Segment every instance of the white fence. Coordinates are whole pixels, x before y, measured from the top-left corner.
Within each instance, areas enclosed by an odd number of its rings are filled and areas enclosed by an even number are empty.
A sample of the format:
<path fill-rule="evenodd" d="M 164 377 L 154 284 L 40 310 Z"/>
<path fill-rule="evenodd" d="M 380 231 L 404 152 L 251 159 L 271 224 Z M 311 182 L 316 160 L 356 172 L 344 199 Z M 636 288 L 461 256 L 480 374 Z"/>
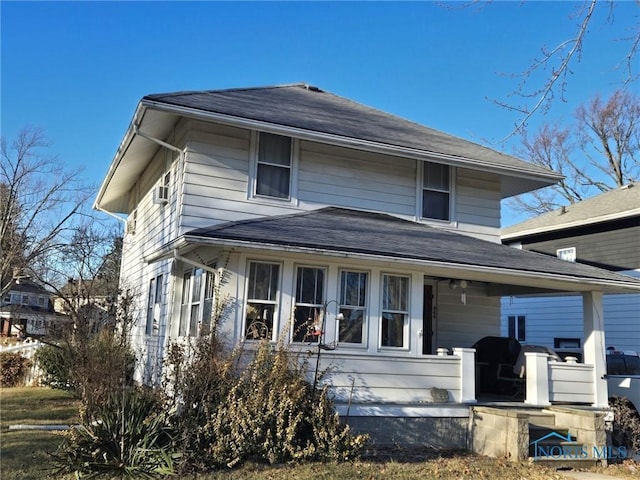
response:
<path fill-rule="evenodd" d="M 24 342 L 17 344 L 8 346 L 0 345 L 0 353 L 8 352 L 11 353 L 18 353 L 24 357 L 31 361 L 31 366 L 27 371 L 23 381 L 23 384 L 27 386 L 32 386 L 37 384 L 40 374 L 40 370 L 35 363 L 34 358 L 37 350 L 44 346 L 44 344 L 37 340 L 27 338 Z"/>

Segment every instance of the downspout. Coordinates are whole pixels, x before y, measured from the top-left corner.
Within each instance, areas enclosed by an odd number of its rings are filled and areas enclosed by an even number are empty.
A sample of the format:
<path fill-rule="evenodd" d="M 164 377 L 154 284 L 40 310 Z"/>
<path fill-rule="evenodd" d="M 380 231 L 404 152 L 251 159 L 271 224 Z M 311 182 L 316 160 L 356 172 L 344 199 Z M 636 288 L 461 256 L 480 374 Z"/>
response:
<path fill-rule="evenodd" d="M 216 269 L 206 265 L 179 255 L 175 249 L 174 251 L 173 258 L 176 260 L 181 261 L 195 267 L 200 268 L 206 271 L 213 273 L 217 275 L 218 271 Z"/>
<path fill-rule="evenodd" d="M 140 131 L 137 125 L 134 124 L 133 127 L 134 134 L 138 135 L 155 143 L 171 150 L 178 152 L 182 158 L 183 152 L 184 154 L 183 150 L 175 146 Z"/>
<path fill-rule="evenodd" d="M 96 201 L 93 206 L 94 209 L 106 214 L 122 222 L 126 225 L 127 221 L 126 219 L 118 215 L 112 213 L 106 210 L 99 206 Z"/>
<path fill-rule="evenodd" d="M 179 168 L 181 168 L 184 163 L 184 150 L 157 138 L 140 131 L 137 124 L 133 123 L 133 130 L 134 134 L 146 139 L 163 147 L 178 153 L 179 157 Z M 171 298 L 170 303 L 165 313 L 167 321 L 165 322 L 165 336 L 158 335 L 158 343 L 160 338 L 164 338 L 165 347 L 167 346 L 172 332 L 172 327 L 170 320 L 173 316 L 174 301 L 176 296 L 176 291 L 175 278 L 171 280 L 171 292 L 170 296 Z M 166 159 L 165 161 L 165 168 L 166 166 Z M 181 195 L 180 191 L 179 198 Z"/>

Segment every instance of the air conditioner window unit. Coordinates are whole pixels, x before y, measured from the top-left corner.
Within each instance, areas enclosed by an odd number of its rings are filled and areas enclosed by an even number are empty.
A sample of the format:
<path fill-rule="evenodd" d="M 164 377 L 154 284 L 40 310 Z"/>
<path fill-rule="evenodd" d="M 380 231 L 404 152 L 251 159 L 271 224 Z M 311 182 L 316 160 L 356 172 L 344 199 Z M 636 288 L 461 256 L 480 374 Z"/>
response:
<path fill-rule="evenodd" d="M 169 186 L 160 185 L 155 188 L 154 193 L 154 203 L 159 204 L 164 204 L 168 203 L 169 190 Z"/>

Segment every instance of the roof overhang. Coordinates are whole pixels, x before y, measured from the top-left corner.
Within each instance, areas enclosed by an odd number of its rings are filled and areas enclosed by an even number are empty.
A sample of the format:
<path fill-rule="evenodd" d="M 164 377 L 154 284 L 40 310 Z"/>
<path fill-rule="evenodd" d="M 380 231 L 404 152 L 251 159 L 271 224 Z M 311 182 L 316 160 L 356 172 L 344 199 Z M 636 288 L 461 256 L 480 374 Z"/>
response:
<path fill-rule="evenodd" d="M 494 267 L 490 266 L 464 264 L 453 261 L 432 261 L 423 259 L 356 252 L 352 251 L 279 244 L 268 242 L 247 241 L 215 238 L 206 238 L 186 234 L 158 249 L 146 253 L 142 258 L 147 264 L 174 258 L 178 256 L 185 256 L 199 247 L 211 247 L 229 250 L 252 252 L 268 252 L 292 254 L 313 255 L 356 260 L 369 263 L 394 264 L 401 264 L 411 268 L 418 266 L 424 269 L 426 275 L 445 278 L 458 278 L 491 284 L 493 287 L 489 293 L 493 296 L 498 296 L 557 293 L 599 291 L 605 293 L 640 293 L 640 281 L 626 280 L 597 279 L 538 271 Z"/>
<path fill-rule="evenodd" d="M 546 174 L 529 171 L 525 168 L 500 166 L 487 161 L 425 150 L 394 145 L 299 128 L 188 107 L 163 103 L 145 98 L 139 102 L 137 109 L 100 188 L 93 207 L 115 213 L 129 213 L 128 194 L 159 148 L 157 144 L 135 133 L 138 129 L 155 138 L 166 139 L 180 118 L 192 118 L 232 126 L 290 136 L 301 139 L 388 155 L 425 161 L 435 161 L 453 166 L 494 173 L 502 176 L 501 197 L 505 198 L 555 184 L 564 177 L 559 174 L 551 172 Z"/>
<path fill-rule="evenodd" d="M 613 221 L 636 217 L 640 217 L 640 207 L 627 210 L 606 215 L 596 216 L 598 217 L 585 218 L 571 222 L 563 223 L 555 225 L 540 226 L 533 228 L 518 230 L 501 235 L 501 239 L 504 243 L 508 243 L 517 240 L 541 234 L 547 234 L 552 232 L 569 230 L 586 226 L 591 226 Z"/>

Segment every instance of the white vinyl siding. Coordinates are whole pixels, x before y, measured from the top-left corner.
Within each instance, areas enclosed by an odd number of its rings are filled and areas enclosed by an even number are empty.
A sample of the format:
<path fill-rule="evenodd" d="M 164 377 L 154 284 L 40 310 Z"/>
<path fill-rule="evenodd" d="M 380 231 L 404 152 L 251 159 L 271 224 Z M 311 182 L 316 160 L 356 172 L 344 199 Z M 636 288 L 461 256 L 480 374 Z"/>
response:
<path fill-rule="evenodd" d="M 584 345 L 583 304 L 581 295 L 534 298 L 518 297 L 503 297 L 502 302 L 502 336 L 508 335 L 508 316 L 525 313 L 527 317 L 527 343 L 554 348 L 554 338 L 579 338 Z M 605 294 L 603 298 L 603 306 L 606 347 L 612 346 L 619 350 L 628 350 L 637 351 L 640 344 L 640 295 L 634 294 L 621 294 L 617 295 Z"/>
<path fill-rule="evenodd" d="M 415 193 L 416 161 L 402 158 L 362 152 L 305 141 L 301 141 L 298 177 L 298 197 L 301 205 L 314 204 L 319 206 L 328 205 L 374 210 L 413 217 L 415 209 Z"/>

